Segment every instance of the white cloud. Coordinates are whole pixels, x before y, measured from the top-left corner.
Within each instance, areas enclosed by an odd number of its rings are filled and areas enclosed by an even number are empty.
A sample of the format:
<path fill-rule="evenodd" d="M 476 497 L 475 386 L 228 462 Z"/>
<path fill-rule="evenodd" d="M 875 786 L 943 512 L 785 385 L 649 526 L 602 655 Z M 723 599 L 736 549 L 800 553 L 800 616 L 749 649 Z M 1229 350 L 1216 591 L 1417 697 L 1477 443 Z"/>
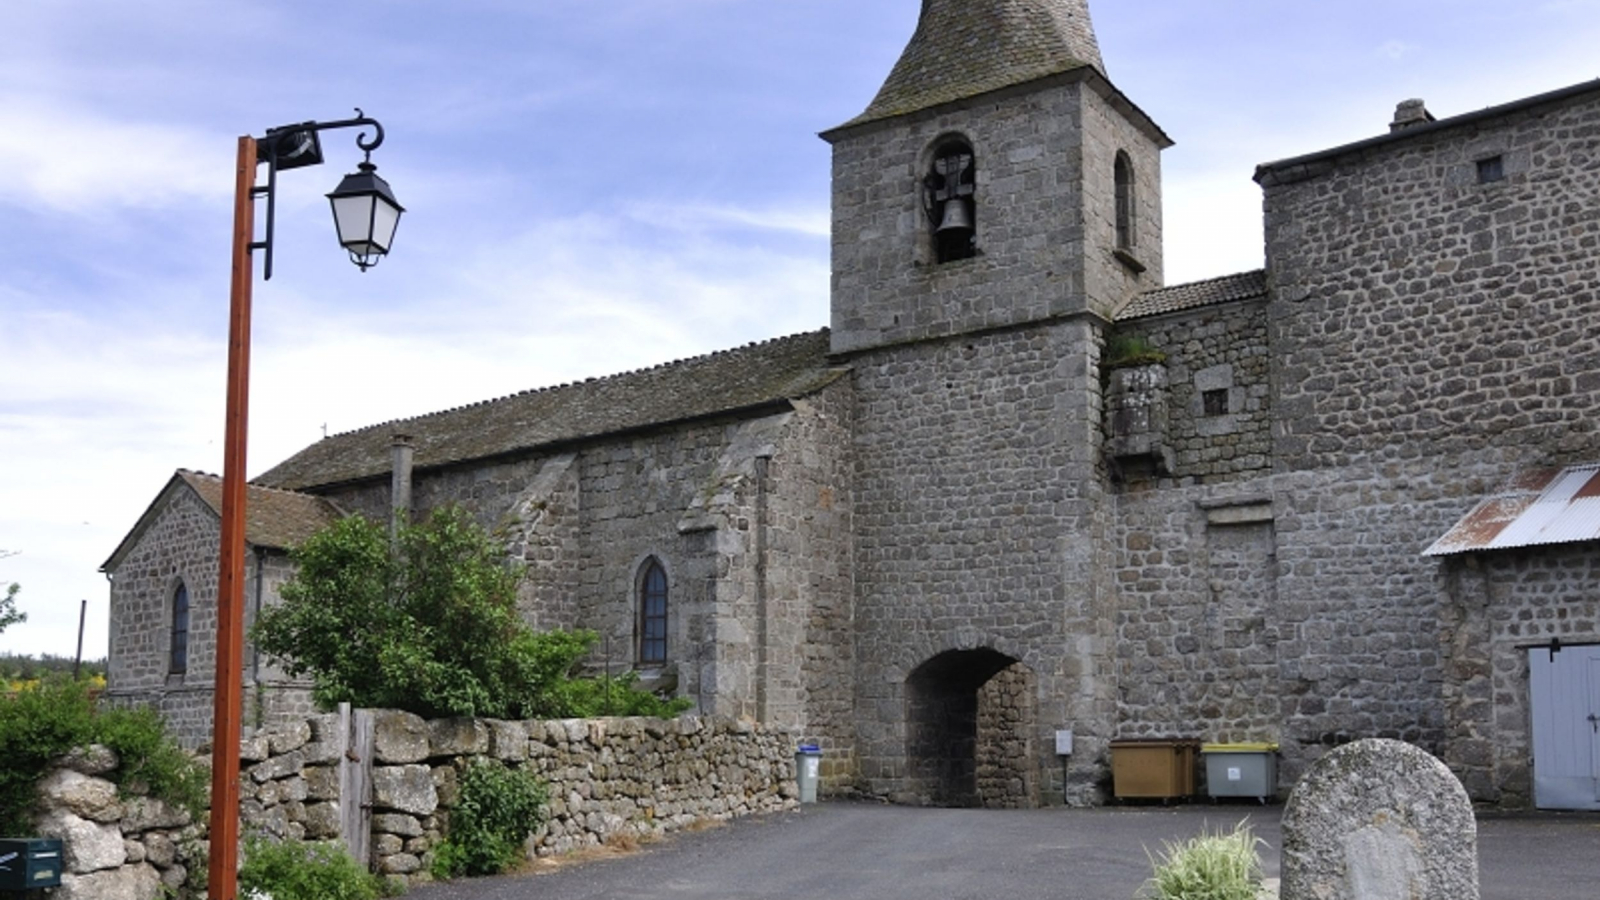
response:
<path fill-rule="evenodd" d="M 121 207 L 158 208 L 195 200 L 214 201 L 230 197 L 232 164 L 229 144 L 187 127 L 117 119 L 96 112 L 11 94 L 0 94 L 0 201 L 72 214 L 98 216 Z"/>

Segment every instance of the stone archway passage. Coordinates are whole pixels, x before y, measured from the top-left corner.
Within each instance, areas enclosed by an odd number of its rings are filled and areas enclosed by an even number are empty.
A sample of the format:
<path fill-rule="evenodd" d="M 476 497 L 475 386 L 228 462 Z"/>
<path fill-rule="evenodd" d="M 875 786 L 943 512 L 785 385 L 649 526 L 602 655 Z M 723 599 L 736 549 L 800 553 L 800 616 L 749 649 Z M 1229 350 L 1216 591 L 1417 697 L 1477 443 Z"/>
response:
<path fill-rule="evenodd" d="M 1034 672 L 1018 660 L 990 649 L 941 652 L 913 670 L 906 682 L 908 775 L 912 791 L 934 805 L 1027 808 L 1037 805 L 1038 776 L 1035 747 L 1037 693 Z"/>

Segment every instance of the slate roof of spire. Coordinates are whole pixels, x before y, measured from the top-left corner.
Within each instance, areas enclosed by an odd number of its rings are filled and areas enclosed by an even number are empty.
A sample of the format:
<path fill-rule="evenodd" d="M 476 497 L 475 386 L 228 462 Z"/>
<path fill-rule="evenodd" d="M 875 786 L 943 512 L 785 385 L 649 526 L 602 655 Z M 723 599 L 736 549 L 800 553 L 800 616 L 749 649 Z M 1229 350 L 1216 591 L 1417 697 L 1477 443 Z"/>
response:
<path fill-rule="evenodd" d="M 845 372 L 828 364 L 829 331 L 821 329 L 612 376 L 541 389 L 328 437 L 311 445 L 255 479 L 256 485 L 298 490 L 387 476 L 391 470 L 393 438 L 401 433 L 412 439 L 416 469 L 511 455 L 651 427 L 773 406 L 818 390 Z"/>
<path fill-rule="evenodd" d="M 882 88 L 864 113 L 849 122 L 846 127 L 897 116 L 1086 66 L 1105 73 L 1085 0 L 924 0 L 916 31 Z"/>

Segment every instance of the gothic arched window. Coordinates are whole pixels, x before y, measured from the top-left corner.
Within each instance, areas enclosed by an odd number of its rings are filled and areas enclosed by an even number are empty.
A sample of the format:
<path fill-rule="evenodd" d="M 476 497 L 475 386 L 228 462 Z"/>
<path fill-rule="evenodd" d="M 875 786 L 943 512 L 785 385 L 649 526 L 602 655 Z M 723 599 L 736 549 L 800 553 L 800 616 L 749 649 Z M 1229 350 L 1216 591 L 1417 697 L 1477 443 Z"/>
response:
<path fill-rule="evenodd" d="M 639 649 L 638 660 L 641 665 L 663 664 L 667 659 L 668 585 L 666 573 L 658 561 L 652 559 L 647 562 L 639 583 Z"/>
<path fill-rule="evenodd" d="M 169 650 L 169 674 L 186 673 L 187 666 L 190 610 L 189 597 L 186 585 L 179 583 L 172 596 L 171 611 L 171 624 Z"/>
<path fill-rule="evenodd" d="M 1137 245 L 1136 184 L 1131 160 L 1125 152 L 1119 151 L 1114 163 L 1116 245 L 1118 249 L 1130 249 Z"/>
<path fill-rule="evenodd" d="M 976 175 L 975 157 L 970 144 L 960 139 L 952 139 L 940 144 L 934 153 L 931 168 L 923 180 L 925 210 L 933 230 L 933 240 L 936 262 L 943 263 L 971 258 L 977 255 L 975 197 Z"/>

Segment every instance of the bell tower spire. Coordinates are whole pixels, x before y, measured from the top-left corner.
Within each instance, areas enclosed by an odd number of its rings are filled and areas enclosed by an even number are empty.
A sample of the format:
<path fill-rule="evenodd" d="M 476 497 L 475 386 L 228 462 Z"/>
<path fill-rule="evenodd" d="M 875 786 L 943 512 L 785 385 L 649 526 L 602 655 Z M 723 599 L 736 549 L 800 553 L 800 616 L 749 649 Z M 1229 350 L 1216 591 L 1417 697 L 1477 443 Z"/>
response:
<path fill-rule="evenodd" d="M 851 353 L 1086 316 L 1105 322 L 1136 295 L 1162 284 L 1160 154 L 1171 139 L 1106 78 L 1086 0 L 924 0 L 915 32 L 873 102 L 859 117 L 821 135 L 833 145 L 833 215 L 832 350 Z"/>
<path fill-rule="evenodd" d="M 904 114 L 1086 66 L 1105 74 L 1086 0 L 924 0 L 917 28 L 901 57 L 869 108 L 848 125 Z"/>

